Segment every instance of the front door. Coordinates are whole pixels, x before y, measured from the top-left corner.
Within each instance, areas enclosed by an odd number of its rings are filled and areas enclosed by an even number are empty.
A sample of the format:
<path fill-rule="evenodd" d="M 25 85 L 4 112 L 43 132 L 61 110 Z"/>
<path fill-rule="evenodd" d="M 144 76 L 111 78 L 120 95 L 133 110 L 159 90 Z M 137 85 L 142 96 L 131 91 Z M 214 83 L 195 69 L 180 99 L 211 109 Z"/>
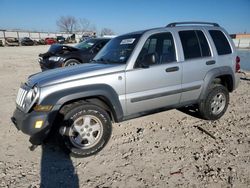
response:
<path fill-rule="evenodd" d="M 130 115 L 147 112 L 148 111 L 164 107 L 175 105 L 179 103 L 181 95 L 181 86 L 182 68 L 181 64 L 176 61 L 176 55 L 174 42 L 172 34 L 168 32 L 164 33 L 156 34 L 150 36 L 146 41 L 138 57 L 133 70 L 126 72 L 126 104 L 127 108 L 126 115 Z M 153 64 L 148 64 L 148 58 L 150 54 L 154 54 L 155 60 Z"/>

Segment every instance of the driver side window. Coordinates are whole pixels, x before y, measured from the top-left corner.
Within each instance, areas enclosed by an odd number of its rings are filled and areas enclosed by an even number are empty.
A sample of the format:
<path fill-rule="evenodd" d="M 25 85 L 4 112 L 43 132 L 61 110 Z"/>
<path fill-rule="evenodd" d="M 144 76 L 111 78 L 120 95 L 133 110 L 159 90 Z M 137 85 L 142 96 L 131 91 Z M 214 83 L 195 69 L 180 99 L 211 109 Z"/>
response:
<path fill-rule="evenodd" d="M 171 33 L 167 32 L 169 33 L 165 33 L 155 34 L 149 37 L 146 41 L 136 61 L 136 67 L 140 67 L 140 64 L 143 64 L 146 59 L 145 57 L 150 54 L 154 54 L 155 56 L 155 62 L 151 65 L 162 64 L 176 61 L 176 56 L 174 42 L 173 38 Z"/>

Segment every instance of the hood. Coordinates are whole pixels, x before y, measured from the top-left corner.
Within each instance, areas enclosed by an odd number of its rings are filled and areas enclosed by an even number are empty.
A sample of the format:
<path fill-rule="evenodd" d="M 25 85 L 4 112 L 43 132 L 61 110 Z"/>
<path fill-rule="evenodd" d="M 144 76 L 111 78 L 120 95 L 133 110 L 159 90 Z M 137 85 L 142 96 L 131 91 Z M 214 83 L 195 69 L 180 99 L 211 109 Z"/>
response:
<path fill-rule="evenodd" d="M 53 55 L 59 54 L 63 54 L 65 53 L 79 50 L 80 49 L 71 46 L 58 44 L 54 44 L 52 45 L 51 45 L 49 49 L 46 53 L 40 54 L 39 53 L 39 57 L 45 58 L 49 57 Z"/>
<path fill-rule="evenodd" d="M 82 79 L 95 76 L 111 73 L 112 73 L 125 70 L 126 64 L 107 64 L 91 63 L 87 63 L 89 64 L 85 64 L 68 67 L 54 69 L 43 72 L 38 73 L 30 76 L 27 83 L 30 87 L 33 87 L 34 85 L 38 85 L 39 87 L 43 87 L 47 86 L 75 80 Z"/>

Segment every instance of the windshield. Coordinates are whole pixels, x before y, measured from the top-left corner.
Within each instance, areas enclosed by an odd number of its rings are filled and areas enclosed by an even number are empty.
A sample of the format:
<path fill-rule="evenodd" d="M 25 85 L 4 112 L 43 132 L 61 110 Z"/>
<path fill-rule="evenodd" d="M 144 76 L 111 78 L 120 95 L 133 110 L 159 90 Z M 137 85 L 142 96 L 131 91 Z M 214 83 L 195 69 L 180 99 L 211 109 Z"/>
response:
<path fill-rule="evenodd" d="M 78 43 L 80 44 L 75 45 L 75 49 L 76 48 L 80 49 L 85 50 L 89 49 L 98 41 L 94 39 L 90 39 L 83 42 Z"/>
<path fill-rule="evenodd" d="M 63 47 L 62 45 L 58 44 L 55 44 L 51 45 L 48 51 L 52 53 L 56 53 L 56 52 L 61 50 Z"/>
<path fill-rule="evenodd" d="M 105 45 L 103 49 L 96 55 L 93 61 L 95 62 L 102 63 L 114 63 L 125 64 L 130 56 L 141 35 L 142 34 L 132 34 L 128 35 L 124 35 L 113 39 Z"/>

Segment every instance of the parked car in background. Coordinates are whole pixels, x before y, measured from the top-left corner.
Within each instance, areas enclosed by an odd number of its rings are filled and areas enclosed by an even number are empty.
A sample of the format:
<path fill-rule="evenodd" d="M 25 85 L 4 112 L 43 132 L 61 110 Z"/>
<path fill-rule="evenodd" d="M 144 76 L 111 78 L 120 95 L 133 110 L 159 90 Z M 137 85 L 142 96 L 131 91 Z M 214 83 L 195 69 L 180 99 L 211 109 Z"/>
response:
<path fill-rule="evenodd" d="M 58 43 L 63 44 L 65 43 L 65 38 L 62 36 L 57 36 L 56 39 Z"/>
<path fill-rule="evenodd" d="M 89 39 L 93 38 L 93 37 L 86 35 L 82 35 L 82 36 L 79 41 L 80 42 L 78 43 L 83 42 Z"/>
<path fill-rule="evenodd" d="M 66 41 L 64 42 L 67 43 L 76 43 L 76 39 L 74 38 L 76 38 L 75 34 L 70 35 L 72 36 L 67 37 Z"/>
<path fill-rule="evenodd" d="M 25 37 L 21 39 L 21 45 L 24 46 L 30 46 L 34 45 L 34 41 L 28 37 Z"/>
<path fill-rule="evenodd" d="M 45 44 L 50 45 L 57 43 L 57 40 L 53 38 L 45 38 Z"/>
<path fill-rule="evenodd" d="M 11 37 L 7 37 L 9 38 L 5 38 L 5 45 L 8 46 L 19 46 L 19 40 L 17 38 Z"/>
<path fill-rule="evenodd" d="M 83 63 L 87 63 L 95 57 L 95 56 L 110 39 L 106 38 L 97 38 L 93 39 L 90 39 L 84 42 L 78 44 L 74 46 L 69 46 L 65 45 L 57 44 L 52 45 L 49 49 L 47 53 L 39 54 L 39 63 L 42 70 L 43 71 L 50 69 L 66 66 L 71 66 Z"/>

